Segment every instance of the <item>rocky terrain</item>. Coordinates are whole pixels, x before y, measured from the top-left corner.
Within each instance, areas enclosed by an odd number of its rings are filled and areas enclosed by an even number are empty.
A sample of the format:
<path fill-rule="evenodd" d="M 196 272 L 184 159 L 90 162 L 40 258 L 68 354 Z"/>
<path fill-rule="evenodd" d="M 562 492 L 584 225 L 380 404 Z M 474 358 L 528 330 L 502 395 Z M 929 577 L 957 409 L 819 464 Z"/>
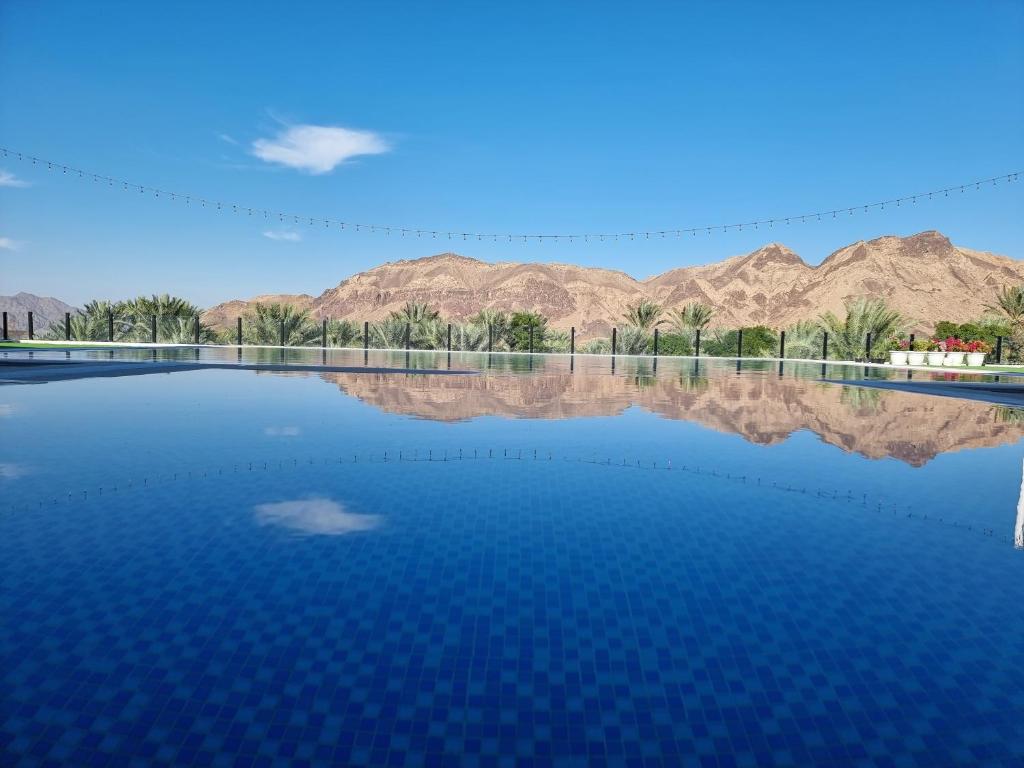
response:
<path fill-rule="evenodd" d="M 9 328 L 13 332 L 23 332 L 27 327 L 27 315 L 29 311 L 33 312 L 34 327 L 39 331 L 45 330 L 51 323 L 63 322 L 65 312 L 75 312 L 76 308 L 53 297 L 44 297 L 24 292 L 8 296 L 0 296 L 0 311 L 7 311 Z"/>
<path fill-rule="evenodd" d="M 581 338 L 608 334 L 613 324 L 621 325 L 628 304 L 645 297 L 670 308 L 698 299 L 716 308 L 715 326 L 764 325 L 781 328 L 829 310 L 841 313 L 845 301 L 858 297 L 883 297 L 915 321 L 919 330 L 930 330 L 938 319 L 964 322 L 981 314 L 1001 285 L 1024 282 L 1024 263 L 1007 257 L 956 246 L 940 232 L 930 231 L 904 238 L 892 236 L 854 243 L 835 251 L 816 266 L 807 265 L 796 253 L 775 242 L 750 253 L 713 264 L 675 269 L 641 281 L 619 271 L 559 264 L 502 262 L 490 263 L 452 253 L 390 263 L 356 274 L 318 296 L 269 295 L 219 304 L 206 313 L 207 322 L 227 326 L 250 304 L 257 301 L 288 301 L 310 307 L 314 316 L 376 321 L 409 302 L 426 302 L 450 319 L 464 319 L 484 308 L 532 310 L 548 316 L 556 328 L 575 326 Z"/>

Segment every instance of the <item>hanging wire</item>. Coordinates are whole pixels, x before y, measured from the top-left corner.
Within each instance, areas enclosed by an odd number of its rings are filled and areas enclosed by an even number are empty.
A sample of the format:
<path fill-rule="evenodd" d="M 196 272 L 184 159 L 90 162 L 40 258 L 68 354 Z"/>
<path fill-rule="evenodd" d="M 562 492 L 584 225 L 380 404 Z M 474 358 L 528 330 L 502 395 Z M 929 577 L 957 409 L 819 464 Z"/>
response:
<path fill-rule="evenodd" d="M 499 238 L 522 243 L 581 239 L 588 244 L 593 237 L 603 243 L 607 237 L 617 242 L 620 237 L 629 239 L 673 236 L 721 233 L 740 231 L 745 227 L 757 229 L 762 225 L 772 228 L 778 221 L 806 223 L 809 218 L 820 222 L 823 215 L 836 219 L 838 214 L 845 213 L 851 216 L 858 210 L 866 214 L 873 209 L 884 210 L 885 206 L 894 204 L 899 208 L 904 201 L 916 204 L 919 198 L 932 200 L 934 195 L 948 196 L 951 191 L 963 192 L 971 187 L 977 192 L 984 186 L 997 186 L 1000 182 L 1011 183 L 1019 180 L 1019 171 L 985 179 L 957 184 L 944 188 L 851 206 L 845 206 L 802 214 L 767 217 L 745 222 L 644 231 L 592 233 L 496 233 L 404 227 L 389 225 L 358 223 L 325 217 L 254 208 L 235 203 L 208 200 L 199 196 L 173 192 L 75 168 L 58 162 L 37 157 L 0 146 L 0 157 L 11 158 L 36 165 L 45 163 L 48 170 L 61 170 L 62 174 L 77 174 L 78 178 L 107 183 L 110 187 L 119 186 L 125 191 L 135 191 L 175 202 L 183 198 L 188 206 L 196 199 L 202 207 L 215 206 L 218 211 L 228 209 L 237 214 L 245 210 L 250 217 L 254 212 L 262 213 L 265 219 L 275 215 L 281 223 L 287 221 L 312 227 L 322 223 L 325 228 L 355 228 L 356 232 L 368 231 L 373 234 L 400 232 L 403 237 L 409 234 L 432 237 L 489 239 L 495 241 Z"/>

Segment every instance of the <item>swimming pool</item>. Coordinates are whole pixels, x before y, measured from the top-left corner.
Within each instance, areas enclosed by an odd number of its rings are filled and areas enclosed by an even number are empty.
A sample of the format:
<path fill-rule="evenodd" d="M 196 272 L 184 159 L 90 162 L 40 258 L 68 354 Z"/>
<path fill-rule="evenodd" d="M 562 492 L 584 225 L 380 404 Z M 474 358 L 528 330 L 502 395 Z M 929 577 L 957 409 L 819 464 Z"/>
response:
<path fill-rule="evenodd" d="M 823 380 L 891 376 L 886 371 L 778 363 L 619 358 L 445 354 L 244 350 L 244 360 L 334 366 L 336 371 L 189 370 L 0 387 L 0 764 L 31 765 L 1018 765 L 1024 757 L 1023 519 L 1018 517 L 1024 420 L 1019 411 L 986 403 L 845 386 Z M 234 351 L 70 352 L 73 358 L 175 359 L 205 363 L 238 361 Z M 452 373 L 367 373 L 347 370 L 365 365 Z"/>

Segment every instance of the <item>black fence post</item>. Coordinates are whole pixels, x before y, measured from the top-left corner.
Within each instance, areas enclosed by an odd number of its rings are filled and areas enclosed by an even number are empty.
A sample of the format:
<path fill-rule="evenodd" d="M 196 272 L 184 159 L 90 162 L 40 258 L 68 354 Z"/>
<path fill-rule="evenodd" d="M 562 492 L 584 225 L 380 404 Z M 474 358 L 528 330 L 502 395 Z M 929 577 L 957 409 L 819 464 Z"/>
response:
<path fill-rule="evenodd" d="M 280 346 L 286 346 L 285 342 L 286 338 L 285 333 L 285 320 L 281 318 L 280 323 Z"/>
<path fill-rule="evenodd" d="M 363 336 L 363 341 L 364 351 L 367 351 L 369 346 L 369 325 L 368 321 L 364 321 Z"/>
<path fill-rule="evenodd" d="M 195 315 L 193 321 L 194 338 L 194 342 L 197 346 L 200 344 L 200 320 L 198 315 Z"/>
<path fill-rule="evenodd" d="M 322 321 L 322 348 L 327 348 L 327 341 L 328 321 L 325 317 Z"/>
<path fill-rule="evenodd" d="M 447 323 L 447 350 L 449 353 L 452 349 L 452 327 L 451 323 Z"/>
<path fill-rule="evenodd" d="M 866 336 L 866 350 L 865 361 L 869 363 L 871 359 L 872 343 L 872 335 L 869 331 Z"/>
<path fill-rule="evenodd" d="M 9 340 L 8 329 L 8 313 L 5 311 L 3 311 L 2 316 L 2 320 L 3 340 Z"/>
<path fill-rule="evenodd" d="M 531 324 L 529 327 L 529 353 L 532 354 L 534 350 L 534 326 Z"/>
<path fill-rule="evenodd" d="M 743 330 L 741 327 L 738 331 L 737 340 L 737 358 L 742 358 L 742 348 Z"/>
<path fill-rule="evenodd" d="M 112 311 L 108 311 L 107 315 L 108 323 L 108 341 L 113 343 L 114 337 L 114 331 L 113 316 Z"/>
<path fill-rule="evenodd" d="M 70 342 L 71 338 L 70 312 L 65 312 L 65 340 Z"/>
<path fill-rule="evenodd" d="M 828 360 L 828 332 L 823 332 L 822 360 Z"/>
<path fill-rule="evenodd" d="M 996 337 L 996 364 L 1001 364 L 1002 358 L 1002 344 L 1003 338 L 1001 335 Z M 5 338 L 6 336 L 6 320 L 5 321 Z M 6 318 L 6 312 L 4 317 Z"/>
<path fill-rule="evenodd" d="M 700 357 L 700 352 L 701 330 L 698 328 L 695 335 L 695 357 Z"/>
<path fill-rule="evenodd" d="M 570 332 L 570 354 L 575 355 L 575 328 L 573 325 Z"/>
<path fill-rule="evenodd" d="M 157 317 L 155 314 L 151 316 L 151 343 L 156 344 L 158 339 L 157 330 Z"/>
<path fill-rule="evenodd" d="M 493 346 L 493 340 L 492 325 L 488 323 L 488 353 L 492 352 Z"/>
<path fill-rule="evenodd" d="M 914 351 L 915 334 L 911 333 L 909 337 L 908 350 L 909 351 Z"/>
<path fill-rule="evenodd" d="M 34 321 L 33 312 L 29 311 L 27 314 L 27 321 L 28 339 L 33 341 L 34 337 Z"/>
<path fill-rule="evenodd" d="M 612 356 L 615 356 L 617 351 L 617 328 L 613 327 L 612 331 L 611 344 L 611 352 Z"/>
<path fill-rule="evenodd" d="M 659 329 L 655 327 L 654 331 L 653 348 L 653 354 L 656 358 L 658 356 L 659 348 Z"/>
<path fill-rule="evenodd" d="M 242 318 L 239 316 L 236 320 L 236 332 L 237 346 L 241 347 L 243 343 L 242 334 Z"/>
<path fill-rule="evenodd" d="M 779 355 L 780 359 L 785 359 L 785 341 L 786 333 L 784 329 L 780 333 L 780 348 Z"/>
<path fill-rule="evenodd" d="M 405 350 L 409 351 L 410 347 L 411 333 L 411 328 L 410 323 L 406 323 L 405 330 Z"/>

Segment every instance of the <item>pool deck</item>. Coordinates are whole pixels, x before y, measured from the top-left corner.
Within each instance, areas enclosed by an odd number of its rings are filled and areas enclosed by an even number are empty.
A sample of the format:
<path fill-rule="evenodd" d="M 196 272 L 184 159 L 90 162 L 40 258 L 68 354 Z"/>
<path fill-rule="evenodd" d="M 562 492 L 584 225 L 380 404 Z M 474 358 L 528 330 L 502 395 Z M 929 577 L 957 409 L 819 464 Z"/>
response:
<path fill-rule="evenodd" d="M 906 381 L 880 380 L 867 379 L 863 380 L 839 380 L 822 379 L 823 382 L 851 386 L 891 390 L 920 394 L 973 400 L 1013 407 L 1024 407 L 1024 384 L 1011 384 L 991 382 Z"/>
<path fill-rule="evenodd" d="M 0 360 L 0 384 L 37 383 L 88 378 L 127 376 L 202 370 L 236 370 L 305 373 L 417 374 L 446 375 L 478 375 L 477 370 L 419 369 L 396 367 L 339 366 L 316 364 L 309 365 L 270 363 L 231 363 L 213 362 L 191 363 L 176 361 L 121 361 L 75 360 L 8 360 Z"/>

